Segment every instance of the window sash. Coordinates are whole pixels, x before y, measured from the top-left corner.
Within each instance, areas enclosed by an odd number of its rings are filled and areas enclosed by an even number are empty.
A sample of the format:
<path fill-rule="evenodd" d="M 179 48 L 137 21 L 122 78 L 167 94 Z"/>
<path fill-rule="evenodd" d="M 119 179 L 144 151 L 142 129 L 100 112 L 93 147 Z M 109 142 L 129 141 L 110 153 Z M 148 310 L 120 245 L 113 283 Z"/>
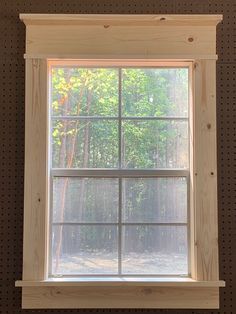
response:
<path fill-rule="evenodd" d="M 190 100 L 190 94 L 188 100 L 188 112 L 187 116 L 127 116 L 122 113 L 122 92 L 123 84 L 122 77 L 123 79 L 122 71 L 127 68 L 136 69 L 182 69 L 186 69 L 188 73 L 188 95 L 191 87 L 189 83 L 190 71 L 190 66 L 188 62 L 179 63 L 177 62 L 170 62 L 165 64 L 165 62 L 155 62 L 149 65 L 145 65 L 141 63 L 134 66 L 125 65 L 125 61 L 117 66 L 113 65 L 107 65 L 97 64 L 92 65 L 80 63 L 75 62 L 77 61 L 67 60 L 65 61 L 51 61 L 49 64 L 49 90 L 50 100 L 49 111 L 50 139 L 49 143 L 50 159 L 51 169 L 54 169 L 52 165 L 52 122 L 58 120 L 68 120 L 101 121 L 105 120 L 108 121 L 110 120 L 117 121 L 118 133 L 117 141 L 118 145 L 118 169 L 122 169 L 122 165 L 124 156 L 122 156 L 122 132 L 124 132 L 123 121 L 167 121 L 171 121 L 188 122 L 188 167 L 190 163 L 190 156 L 189 152 L 190 148 L 189 137 L 190 133 L 189 122 L 189 114 L 190 110 L 189 106 Z M 52 84 L 52 69 L 61 67 L 66 68 L 66 67 L 73 68 L 88 68 L 92 69 L 109 68 L 113 68 L 118 70 L 118 111 L 117 116 L 85 116 L 71 115 L 67 116 L 63 115 L 62 116 L 58 115 L 58 116 L 52 114 L 51 102 L 52 102 L 51 94 Z"/>
<path fill-rule="evenodd" d="M 49 244 L 48 267 L 48 278 L 65 277 L 102 277 L 110 276 L 119 277 L 133 277 L 137 276 L 142 277 L 191 277 L 191 260 L 190 217 L 190 187 L 189 189 L 190 175 L 189 170 L 183 169 L 179 170 L 159 169 L 127 169 L 129 170 L 123 169 L 51 169 L 50 192 L 50 211 L 49 234 Z M 118 256 L 118 273 L 116 274 L 91 274 L 55 275 L 52 271 L 52 227 L 54 226 L 79 226 L 117 226 L 118 228 L 117 250 Z M 187 274 L 130 274 L 122 273 L 122 235 L 124 231 L 123 228 L 126 226 L 187 226 Z M 62 178 L 60 177 L 89 178 L 119 178 L 119 183 L 118 187 L 119 191 L 118 210 L 118 221 L 113 223 L 109 222 L 52 222 L 53 196 L 53 178 Z M 146 222 L 140 223 L 134 222 L 124 222 L 122 219 L 122 179 L 129 178 L 167 178 L 184 177 L 187 179 L 187 221 L 183 223 L 159 222 L 161 223 Z"/>

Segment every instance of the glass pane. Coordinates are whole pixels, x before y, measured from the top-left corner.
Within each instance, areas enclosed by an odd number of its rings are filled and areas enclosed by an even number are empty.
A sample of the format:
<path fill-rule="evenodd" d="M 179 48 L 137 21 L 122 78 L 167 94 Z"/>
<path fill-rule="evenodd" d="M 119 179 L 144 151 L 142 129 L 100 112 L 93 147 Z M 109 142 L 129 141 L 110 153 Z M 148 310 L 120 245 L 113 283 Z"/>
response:
<path fill-rule="evenodd" d="M 123 229 L 122 254 L 122 270 L 123 274 L 144 274 L 167 275 L 187 275 L 188 271 L 187 262 L 187 227 L 183 226 L 152 226 L 125 226 Z"/>
<path fill-rule="evenodd" d="M 53 226 L 52 233 L 52 275 L 56 275 L 61 274 L 65 275 L 88 274 L 116 274 L 118 267 L 117 236 L 117 226 L 73 226 L 65 225 L 63 226 Z"/>
<path fill-rule="evenodd" d="M 73 178 L 64 177 L 62 178 L 54 178 L 53 183 L 53 221 L 56 222 L 117 222 L 118 210 L 118 199 L 119 195 L 118 184 L 118 179 L 108 178 L 81 178 L 77 177 Z"/>
<path fill-rule="evenodd" d="M 53 120 L 52 141 L 52 168 L 113 168 L 117 167 L 118 161 L 118 122 L 114 121 L 100 120 L 96 121 L 74 120 Z"/>
<path fill-rule="evenodd" d="M 188 168 L 188 122 L 172 120 L 165 121 L 161 120 L 155 121 L 129 121 L 122 122 L 122 151 L 123 158 L 122 162 L 124 168 Z"/>
<path fill-rule="evenodd" d="M 99 68 L 101 69 L 91 68 L 67 67 L 54 67 L 52 70 L 52 85 L 51 97 L 52 115 L 57 116 L 73 115 L 80 116 L 118 116 L 118 69 Z"/>
<path fill-rule="evenodd" d="M 122 180 L 122 192 L 123 214 L 123 221 L 128 222 L 147 222 L 184 223 L 187 221 L 187 183 L 186 178 L 131 178 Z"/>
<path fill-rule="evenodd" d="M 157 68 L 155 69 L 122 69 L 122 93 L 123 115 L 128 116 L 175 116 L 188 117 L 188 68 Z"/>

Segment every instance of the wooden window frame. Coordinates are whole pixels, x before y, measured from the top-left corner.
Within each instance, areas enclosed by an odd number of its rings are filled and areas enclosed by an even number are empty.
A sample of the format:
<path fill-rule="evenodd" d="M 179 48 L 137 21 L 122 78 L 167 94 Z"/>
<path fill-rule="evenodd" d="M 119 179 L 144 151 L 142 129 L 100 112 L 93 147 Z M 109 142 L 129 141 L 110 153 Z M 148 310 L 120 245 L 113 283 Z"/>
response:
<path fill-rule="evenodd" d="M 22 308 L 175 308 L 219 308 L 219 288 L 225 285 L 224 281 L 219 280 L 218 251 L 216 132 L 216 26 L 222 19 L 222 15 L 105 15 L 21 14 L 20 17 L 26 25 L 26 61 L 25 160 L 24 234 L 23 253 L 23 279 L 16 282 L 16 286 L 22 287 Z M 188 62 L 191 68 L 190 131 L 190 199 L 191 247 L 191 278 L 182 279 L 174 278 L 155 278 L 130 280 L 126 278 L 101 280 L 76 278 L 71 280 L 47 278 L 48 232 L 48 87 L 48 60 L 77 59 L 87 62 L 95 61 L 128 63 L 147 62 Z"/>

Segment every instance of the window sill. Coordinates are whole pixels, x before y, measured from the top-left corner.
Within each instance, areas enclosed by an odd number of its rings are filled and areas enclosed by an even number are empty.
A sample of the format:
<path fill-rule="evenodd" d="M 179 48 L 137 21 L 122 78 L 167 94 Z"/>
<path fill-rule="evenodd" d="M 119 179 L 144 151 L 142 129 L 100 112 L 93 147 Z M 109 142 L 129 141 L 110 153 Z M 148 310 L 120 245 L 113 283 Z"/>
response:
<path fill-rule="evenodd" d="M 30 281 L 22 280 L 16 281 L 15 286 L 18 287 L 55 287 L 88 286 L 145 286 L 168 287 L 225 287 L 225 282 L 221 280 L 217 281 L 199 281 L 188 278 L 168 277 L 170 278 L 150 277 L 110 277 L 102 278 L 92 277 L 80 278 L 54 278 L 41 281 Z"/>
<path fill-rule="evenodd" d="M 87 277 L 85 278 L 71 278 L 67 279 L 63 278 L 50 279 L 42 281 L 16 281 L 16 287 L 22 287 L 22 309 L 54 309 L 91 308 L 162 308 L 169 309 L 173 308 L 190 309 L 219 309 L 219 287 L 225 287 L 225 281 L 198 281 L 188 278 L 151 278 L 129 277 L 123 278 L 111 277 L 103 278 Z"/>

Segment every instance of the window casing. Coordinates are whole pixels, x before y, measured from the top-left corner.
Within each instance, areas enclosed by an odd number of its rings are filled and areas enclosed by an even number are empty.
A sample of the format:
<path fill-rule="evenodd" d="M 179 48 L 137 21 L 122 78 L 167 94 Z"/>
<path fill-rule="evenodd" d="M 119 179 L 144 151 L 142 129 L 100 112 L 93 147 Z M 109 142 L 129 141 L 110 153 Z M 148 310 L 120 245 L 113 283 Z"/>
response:
<path fill-rule="evenodd" d="M 215 15 L 175 15 L 156 16 L 141 15 L 42 15 L 20 15 L 26 25 L 26 122 L 24 233 L 23 279 L 15 284 L 22 287 L 22 308 L 184 308 L 219 308 L 219 287 L 224 286 L 224 282 L 219 280 L 218 267 L 217 189 L 216 136 L 216 63 L 215 44 L 216 26 L 223 16 Z M 93 60 L 119 60 L 121 68 L 127 60 L 132 64 L 140 60 L 147 65 L 151 62 L 188 62 L 192 64 L 190 91 L 192 107 L 189 113 L 189 184 L 190 260 L 191 278 L 164 278 L 107 279 L 77 278 L 76 280 L 61 278 L 48 279 L 49 234 L 49 192 L 48 179 L 50 175 L 48 143 L 49 132 L 48 109 L 48 62 L 54 60 L 79 60 L 87 64 Z"/>

